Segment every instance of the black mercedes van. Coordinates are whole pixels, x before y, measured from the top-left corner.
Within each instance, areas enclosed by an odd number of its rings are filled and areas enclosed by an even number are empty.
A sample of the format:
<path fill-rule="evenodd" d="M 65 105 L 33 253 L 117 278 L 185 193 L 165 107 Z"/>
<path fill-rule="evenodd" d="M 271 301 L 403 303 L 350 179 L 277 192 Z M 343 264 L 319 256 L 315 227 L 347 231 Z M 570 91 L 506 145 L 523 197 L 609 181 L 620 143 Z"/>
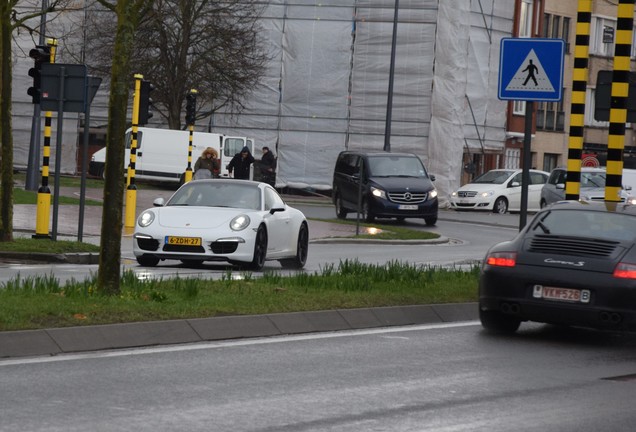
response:
<path fill-rule="evenodd" d="M 396 218 L 401 221 L 407 218 L 423 218 L 427 226 L 435 225 L 438 217 L 438 204 L 437 191 L 433 184 L 434 176 L 429 176 L 424 165 L 417 155 L 408 153 L 370 152 L 344 151 L 339 154 L 334 171 L 332 197 L 338 218 L 345 219 L 348 213 L 359 211 L 365 221 L 371 222 L 376 218 Z"/>

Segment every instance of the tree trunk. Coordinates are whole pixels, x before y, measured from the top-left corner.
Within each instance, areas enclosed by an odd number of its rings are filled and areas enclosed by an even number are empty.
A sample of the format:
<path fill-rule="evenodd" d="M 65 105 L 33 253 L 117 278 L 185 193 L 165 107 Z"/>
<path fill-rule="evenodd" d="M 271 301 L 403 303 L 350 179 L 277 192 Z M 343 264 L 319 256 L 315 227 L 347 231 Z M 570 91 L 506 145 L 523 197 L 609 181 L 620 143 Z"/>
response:
<path fill-rule="evenodd" d="M 3 1 L 0 5 L 0 62 L 1 66 L 0 89 L 0 142 L 1 146 L 0 159 L 0 177 L 1 181 L 0 196 L 0 242 L 13 241 L 13 226 L 12 222 L 13 214 L 13 157 L 12 124 L 12 42 L 11 38 L 12 28 L 10 17 L 13 2 Z"/>
<path fill-rule="evenodd" d="M 133 47 L 133 39 L 136 21 L 136 16 L 135 0 L 118 0 L 116 8 L 118 22 L 113 57 L 109 106 L 109 118 L 107 136 L 107 147 L 105 171 L 104 196 L 101 235 L 99 272 L 97 280 L 98 290 L 108 295 L 118 295 L 120 291 L 120 264 L 121 258 L 122 212 L 124 200 L 124 171 L 125 141 L 124 136 L 127 125 L 127 106 L 129 95 L 130 85 L 132 78 L 130 60 Z"/>

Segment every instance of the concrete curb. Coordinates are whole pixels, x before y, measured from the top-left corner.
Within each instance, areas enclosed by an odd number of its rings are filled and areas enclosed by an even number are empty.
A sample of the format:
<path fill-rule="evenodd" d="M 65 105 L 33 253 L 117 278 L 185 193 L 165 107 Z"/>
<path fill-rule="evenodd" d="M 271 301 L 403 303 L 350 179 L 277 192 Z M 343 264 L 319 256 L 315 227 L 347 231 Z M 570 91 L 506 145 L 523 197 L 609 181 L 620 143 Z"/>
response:
<path fill-rule="evenodd" d="M 64 253 L 56 254 L 40 253 L 22 252 L 0 251 L 0 260 L 5 261 L 25 262 L 48 263 L 75 264 L 99 264 L 99 253 Z"/>
<path fill-rule="evenodd" d="M 9 262 L 30 263 L 28 262 L 39 263 L 81 264 L 99 264 L 99 253 L 64 253 L 58 254 L 38 253 L 22 252 L 0 251 L 0 261 Z M 310 240 L 310 244 L 353 244 L 357 243 L 368 244 L 379 244 L 392 245 L 399 244 L 408 245 L 431 244 L 447 244 L 450 240 L 446 237 L 441 237 L 436 239 L 420 240 L 387 240 L 368 238 L 342 237 L 330 237 Z"/>
<path fill-rule="evenodd" d="M 368 238 L 342 237 L 332 237 L 309 240 L 311 244 L 353 244 L 359 243 L 366 244 L 389 244 L 393 245 L 397 244 L 408 245 L 433 244 L 445 244 L 450 242 L 449 238 L 442 236 L 438 237 L 440 238 L 434 239 L 397 240 L 391 240 Z"/>
<path fill-rule="evenodd" d="M 264 337 L 332 331 L 465 321 L 478 320 L 478 303 L 456 303 L 450 304 L 422 305 L 287 313 L 245 316 L 232 316 L 149 322 L 144 322 L 50 329 L 0 332 L 0 359 L 50 355 L 160 345 L 190 343 L 245 338 Z"/>

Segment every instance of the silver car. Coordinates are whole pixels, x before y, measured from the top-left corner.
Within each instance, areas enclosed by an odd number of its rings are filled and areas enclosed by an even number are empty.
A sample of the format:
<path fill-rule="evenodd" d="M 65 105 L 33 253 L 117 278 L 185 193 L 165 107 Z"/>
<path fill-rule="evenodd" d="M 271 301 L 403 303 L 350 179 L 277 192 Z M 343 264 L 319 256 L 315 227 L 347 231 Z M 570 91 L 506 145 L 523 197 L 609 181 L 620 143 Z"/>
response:
<path fill-rule="evenodd" d="M 585 167 L 581 167 L 581 177 L 579 199 L 586 201 L 605 201 L 605 190 L 606 168 Z M 543 187 L 541 191 L 540 204 L 541 208 L 558 201 L 565 200 L 565 186 L 567 174 L 567 168 L 561 167 L 552 170 L 547 182 Z M 627 187 L 620 191 L 620 199 L 623 203 L 626 199 L 636 200 L 631 197 L 628 190 L 632 187 Z"/>

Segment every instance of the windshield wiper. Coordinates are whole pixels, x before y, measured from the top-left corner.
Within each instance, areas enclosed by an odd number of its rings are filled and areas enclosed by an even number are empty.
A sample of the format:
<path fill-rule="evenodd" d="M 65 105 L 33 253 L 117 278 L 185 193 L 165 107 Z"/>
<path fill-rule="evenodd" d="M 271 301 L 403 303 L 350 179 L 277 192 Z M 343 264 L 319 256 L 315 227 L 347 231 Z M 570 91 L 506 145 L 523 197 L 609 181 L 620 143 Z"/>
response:
<path fill-rule="evenodd" d="M 544 225 L 543 222 L 551 213 L 552 212 L 547 212 L 545 216 L 538 221 L 537 222 L 534 227 L 533 230 L 536 230 L 537 227 L 540 227 L 545 234 L 550 234 L 550 232 L 549 228 Z"/>

